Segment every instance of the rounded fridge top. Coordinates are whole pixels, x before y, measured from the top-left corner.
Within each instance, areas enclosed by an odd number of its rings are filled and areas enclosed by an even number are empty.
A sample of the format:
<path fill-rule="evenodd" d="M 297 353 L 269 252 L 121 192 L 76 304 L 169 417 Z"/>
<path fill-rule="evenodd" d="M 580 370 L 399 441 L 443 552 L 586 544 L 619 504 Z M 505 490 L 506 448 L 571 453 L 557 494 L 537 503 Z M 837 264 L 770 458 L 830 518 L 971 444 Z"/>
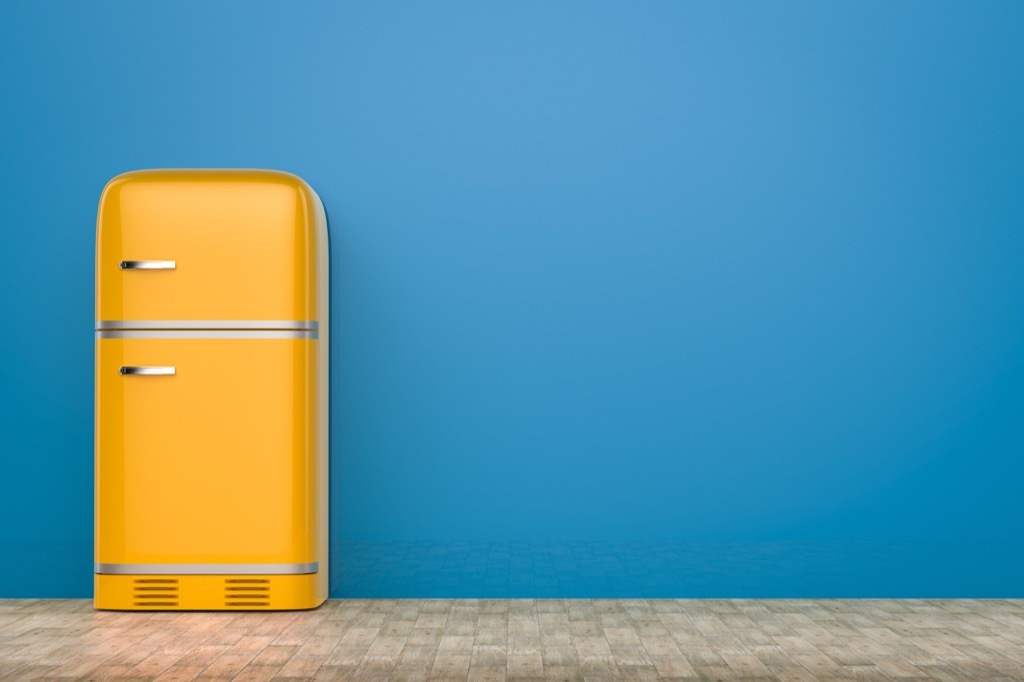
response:
<path fill-rule="evenodd" d="M 309 185 L 298 176 L 278 171 L 169 169 L 136 171 L 117 176 L 108 183 L 101 196 L 97 221 L 96 276 L 96 320 L 100 323 L 154 320 L 259 320 L 319 322 L 327 296 L 327 226 L 322 202 Z"/>

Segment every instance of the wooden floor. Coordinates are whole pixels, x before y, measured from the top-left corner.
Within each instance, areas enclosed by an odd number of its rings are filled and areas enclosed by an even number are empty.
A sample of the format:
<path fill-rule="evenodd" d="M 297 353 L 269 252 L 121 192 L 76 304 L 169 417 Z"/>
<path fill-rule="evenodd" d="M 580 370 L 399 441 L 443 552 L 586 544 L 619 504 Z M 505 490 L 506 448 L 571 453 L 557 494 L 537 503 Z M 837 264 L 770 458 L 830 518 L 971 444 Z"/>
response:
<path fill-rule="evenodd" d="M 1024 600 L 333 600 L 311 613 L 148 613 L 96 612 L 86 600 L 0 600 L 0 679 L 122 679 L 171 680 L 214 679 L 259 680 L 282 679 L 451 680 L 746 678 L 791 680 L 858 679 L 1024 680 Z"/>

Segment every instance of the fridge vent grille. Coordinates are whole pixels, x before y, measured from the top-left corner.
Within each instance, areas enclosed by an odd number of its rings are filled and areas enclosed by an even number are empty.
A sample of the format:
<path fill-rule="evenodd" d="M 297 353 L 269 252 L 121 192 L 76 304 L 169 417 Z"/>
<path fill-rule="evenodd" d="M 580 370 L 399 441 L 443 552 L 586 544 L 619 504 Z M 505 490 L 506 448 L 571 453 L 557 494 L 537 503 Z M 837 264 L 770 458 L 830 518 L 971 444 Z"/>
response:
<path fill-rule="evenodd" d="M 139 607 L 178 607 L 179 596 L 178 579 L 162 578 L 141 578 L 133 580 L 133 605 Z"/>
<path fill-rule="evenodd" d="M 227 578 L 225 582 L 225 606 L 237 607 L 258 606 L 270 606 L 270 590 L 269 579 L 247 578 Z"/>

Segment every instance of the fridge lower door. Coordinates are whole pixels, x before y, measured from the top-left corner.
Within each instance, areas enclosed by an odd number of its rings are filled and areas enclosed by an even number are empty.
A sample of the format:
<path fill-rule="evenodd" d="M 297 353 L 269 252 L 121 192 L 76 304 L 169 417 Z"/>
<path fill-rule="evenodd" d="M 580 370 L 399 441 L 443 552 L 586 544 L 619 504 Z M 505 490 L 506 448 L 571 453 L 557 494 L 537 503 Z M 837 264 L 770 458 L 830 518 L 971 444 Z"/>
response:
<path fill-rule="evenodd" d="M 316 572 L 318 555 L 317 419 L 318 371 L 317 339 L 305 338 L 101 338 L 96 341 L 96 570 L 97 574 L 146 576 L 155 581 L 162 575 L 302 575 Z"/>

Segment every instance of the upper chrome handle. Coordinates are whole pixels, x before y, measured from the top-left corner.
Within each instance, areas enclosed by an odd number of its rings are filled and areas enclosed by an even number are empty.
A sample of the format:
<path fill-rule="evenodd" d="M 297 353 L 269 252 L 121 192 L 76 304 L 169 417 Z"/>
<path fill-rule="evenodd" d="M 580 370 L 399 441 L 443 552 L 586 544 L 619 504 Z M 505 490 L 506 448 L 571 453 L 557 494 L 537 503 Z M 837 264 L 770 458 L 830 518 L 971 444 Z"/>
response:
<path fill-rule="evenodd" d="M 122 375 L 162 376 L 171 375 L 176 375 L 176 370 L 174 366 L 121 366 L 118 372 Z"/>
<path fill-rule="evenodd" d="M 170 260 L 122 260 L 119 264 L 120 270 L 141 270 L 146 269 L 153 270 L 158 269 L 163 270 L 176 268 L 176 261 Z"/>

